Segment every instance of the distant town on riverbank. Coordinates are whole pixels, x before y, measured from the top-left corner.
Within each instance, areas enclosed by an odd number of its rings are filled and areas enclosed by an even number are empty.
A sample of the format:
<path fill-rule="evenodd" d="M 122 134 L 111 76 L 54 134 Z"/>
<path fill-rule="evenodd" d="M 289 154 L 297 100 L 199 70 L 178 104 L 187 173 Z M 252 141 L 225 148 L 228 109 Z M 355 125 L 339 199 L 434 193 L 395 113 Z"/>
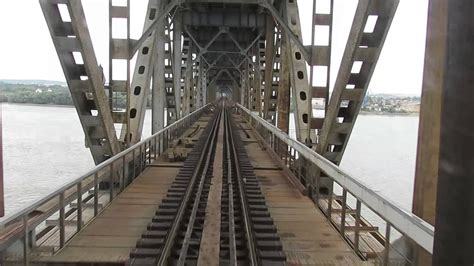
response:
<path fill-rule="evenodd" d="M 0 102 L 39 104 L 64 105 L 73 105 L 70 93 L 65 82 L 41 80 L 0 80 Z M 362 113 L 389 114 L 415 114 L 419 112 L 420 104 L 420 97 L 413 95 L 381 94 L 368 94 L 364 100 L 361 110 Z M 119 105 L 125 106 L 125 97 L 116 99 Z M 314 108 L 318 109 L 322 108 L 322 103 L 315 103 Z"/>

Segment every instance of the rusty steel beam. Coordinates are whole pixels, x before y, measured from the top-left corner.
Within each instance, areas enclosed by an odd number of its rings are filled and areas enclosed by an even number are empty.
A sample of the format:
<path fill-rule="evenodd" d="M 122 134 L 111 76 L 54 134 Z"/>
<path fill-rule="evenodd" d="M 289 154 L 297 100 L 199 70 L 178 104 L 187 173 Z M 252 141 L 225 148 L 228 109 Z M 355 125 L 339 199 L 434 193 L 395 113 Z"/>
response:
<path fill-rule="evenodd" d="M 281 50 L 281 64 L 279 76 L 278 91 L 278 102 L 277 106 L 278 116 L 277 127 L 283 131 L 288 134 L 289 132 L 290 106 L 291 99 L 290 98 L 290 82 L 289 65 L 288 44 L 288 40 L 286 36 L 282 33 Z"/>
<path fill-rule="evenodd" d="M 99 164 L 119 152 L 121 148 L 117 139 L 108 97 L 105 93 L 104 83 L 105 79 L 101 69 L 97 62 L 85 16 L 81 1 L 66 1 L 64 2 L 52 0 L 40 0 L 40 4 L 62 67 L 64 72 L 73 101 L 86 137 L 86 144 L 90 149 L 95 163 Z M 59 9 L 59 5 L 65 5 L 69 14 L 69 19 L 61 16 Z"/>

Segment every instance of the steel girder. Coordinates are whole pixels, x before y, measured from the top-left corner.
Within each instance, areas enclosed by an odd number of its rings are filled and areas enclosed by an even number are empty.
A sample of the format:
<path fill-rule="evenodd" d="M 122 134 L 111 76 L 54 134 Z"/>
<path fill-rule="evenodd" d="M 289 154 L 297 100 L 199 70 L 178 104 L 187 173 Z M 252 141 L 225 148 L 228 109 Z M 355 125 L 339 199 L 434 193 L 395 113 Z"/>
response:
<path fill-rule="evenodd" d="M 255 69 L 254 65 L 250 62 L 248 63 L 249 67 L 249 101 L 249 110 L 254 111 L 256 111 L 256 96 L 255 77 Z"/>
<path fill-rule="evenodd" d="M 309 50 L 310 58 L 308 63 L 310 67 L 309 83 L 309 87 L 311 98 L 311 104 L 322 105 L 322 108 L 319 108 L 320 114 L 316 113 L 315 117 L 312 117 L 310 125 L 311 129 L 316 129 L 319 136 L 326 113 L 329 97 L 330 73 L 331 59 L 333 12 L 333 0 L 329 1 L 329 10 L 326 12 L 317 11 L 321 0 L 313 0 L 313 4 L 311 44 L 306 50 Z"/>
<path fill-rule="evenodd" d="M 156 36 L 157 32 L 153 32 L 143 43 L 138 52 L 130 88 L 128 92 L 129 118 L 129 139 L 130 145 L 140 141 L 142 133 L 148 97 L 151 83 L 151 78 L 153 74 L 153 67 L 155 63 L 156 51 Z M 164 0 L 149 0 L 146 13 L 146 17 L 144 23 L 144 32 L 157 18 L 156 14 L 159 13 L 163 4 Z M 121 139 L 125 139 L 127 132 L 126 128 L 122 128 Z"/>
<path fill-rule="evenodd" d="M 290 98 L 290 82 L 289 65 L 290 55 L 287 53 L 289 52 L 288 45 L 288 40 L 285 34 L 281 34 L 281 64 L 279 72 L 278 92 L 277 105 L 278 116 L 277 127 L 288 134 L 289 132 L 290 106 L 291 99 Z"/>
<path fill-rule="evenodd" d="M 174 74 L 173 61 L 174 57 L 172 53 L 172 49 L 173 45 L 171 41 L 171 17 L 165 21 L 167 21 L 167 27 L 164 34 L 165 42 L 165 57 L 163 62 L 158 61 L 157 63 L 162 63 L 165 67 L 164 77 L 165 81 L 165 85 L 163 89 L 165 90 L 166 114 L 167 119 L 166 120 L 168 125 L 174 123 L 177 119 L 178 115 L 176 97 L 177 99 L 177 93 L 174 84 Z"/>
<path fill-rule="evenodd" d="M 184 76 L 184 90 L 182 102 L 182 107 L 183 117 L 189 114 L 191 109 L 190 108 L 191 103 L 192 99 L 192 93 L 193 71 L 193 63 L 192 52 L 193 46 L 191 41 L 189 38 L 185 38 L 183 45 L 183 56 L 182 56 L 184 63 L 185 68 L 183 72 Z"/>
<path fill-rule="evenodd" d="M 265 52 L 265 41 L 264 37 L 261 37 L 257 44 L 255 48 L 256 66 L 256 68 L 254 74 L 254 83 L 255 83 L 254 87 L 256 91 L 255 97 L 256 101 L 255 106 L 256 104 L 256 111 L 258 112 L 259 116 L 262 116 L 262 94 L 263 84 L 264 72 L 265 72 L 264 68 L 265 58 L 264 60 Z"/>
<path fill-rule="evenodd" d="M 176 108 L 176 116 L 178 120 L 182 117 L 181 110 L 181 97 L 182 93 L 181 86 L 181 69 L 182 51 L 181 47 L 182 43 L 182 15 L 181 11 L 177 11 L 174 18 L 173 23 L 173 63 L 172 61 L 173 69 L 173 78 L 175 98 Z"/>
<path fill-rule="evenodd" d="M 383 1 L 369 0 L 361 0 L 358 5 L 346 46 L 341 64 L 330 100 L 317 147 L 317 152 L 336 164 L 340 163 L 354 126 L 373 73 L 398 5 L 399 0 L 387 0 Z M 316 185 L 318 190 L 317 194 L 332 194 L 332 180 L 326 177 L 319 169 L 316 173 Z M 377 20 L 371 29 L 368 22 L 370 15 Z"/>
<path fill-rule="evenodd" d="M 289 40 L 287 48 L 291 60 L 289 60 L 290 72 L 290 77 L 292 92 L 292 100 L 295 107 L 294 113 L 297 139 L 301 142 L 311 145 L 315 140 L 314 132 L 311 130 L 310 123 L 312 116 L 312 106 L 308 84 L 308 78 L 306 66 L 306 62 L 303 56 L 303 51 L 292 38 L 291 40 L 289 34 L 285 32 Z M 284 17 L 292 32 L 297 35 L 300 41 L 302 40 L 300 18 L 298 10 L 297 1 L 285 1 L 286 5 L 283 9 Z"/>
<path fill-rule="evenodd" d="M 130 27 L 130 0 L 127 0 L 126 6 L 117 6 L 113 5 L 113 1 L 109 0 L 109 83 L 108 87 L 109 95 L 109 104 L 111 109 L 114 122 L 122 125 L 122 129 L 125 134 L 120 139 L 124 148 L 130 144 L 130 137 L 126 138 L 125 136 L 130 136 L 129 127 L 130 116 L 128 115 L 130 108 L 129 104 L 130 78 Z M 114 19 L 125 19 L 127 26 L 125 30 L 126 32 L 126 39 L 120 38 L 115 38 L 112 36 L 114 31 L 113 25 Z M 126 60 L 126 75 L 125 80 L 115 78 L 113 74 L 113 69 L 118 64 L 117 60 Z M 125 96 L 126 104 L 124 111 L 118 105 L 117 101 L 120 100 L 120 96 Z"/>
<path fill-rule="evenodd" d="M 165 21 L 162 20 L 158 22 L 155 33 L 156 51 L 156 61 L 153 66 L 153 73 L 152 96 L 152 132 L 153 134 L 157 132 L 162 129 L 165 125 L 165 120 L 166 94 L 165 85 L 166 87 L 165 68 L 166 70 L 165 61 L 167 57 L 165 44 L 167 43 L 165 29 Z"/>
<path fill-rule="evenodd" d="M 364 97 L 387 35 L 396 10 L 398 5 L 399 0 L 387 0 L 383 1 L 369 0 L 361 0 L 358 5 L 341 64 L 337 77 L 334 89 L 331 96 L 325 121 L 323 126 L 317 151 L 333 162 L 339 163 L 348 141 L 359 112 Z M 376 22 L 373 29 L 366 28 L 369 16 L 376 17 Z"/>
<path fill-rule="evenodd" d="M 55 47 L 69 87 L 73 101 L 85 134 L 86 144 L 90 149 L 95 163 L 98 164 L 120 151 L 120 147 L 115 130 L 111 111 L 106 93 L 104 87 L 105 78 L 97 62 L 85 17 L 82 5 L 80 1 L 64 1 L 64 3 L 52 0 L 39 0 Z M 65 5 L 69 14 L 69 18 L 60 16 L 59 5 Z"/>
<path fill-rule="evenodd" d="M 269 115 L 269 110 L 271 105 L 270 101 L 272 93 L 273 79 L 274 66 L 275 42 L 275 26 L 272 15 L 266 15 L 266 19 L 265 36 L 265 52 L 264 75 L 264 91 L 263 118 L 267 120 L 267 121 L 271 121 L 271 117 Z"/>
<path fill-rule="evenodd" d="M 274 125 L 276 125 L 277 113 L 278 98 L 279 96 L 278 91 L 279 93 L 280 74 L 282 61 L 282 36 L 279 30 L 275 27 L 275 45 L 273 53 L 273 63 L 271 67 L 272 71 L 271 72 L 270 84 L 269 88 L 270 90 L 268 102 L 268 107 L 266 116 L 266 120 L 270 122 Z"/>

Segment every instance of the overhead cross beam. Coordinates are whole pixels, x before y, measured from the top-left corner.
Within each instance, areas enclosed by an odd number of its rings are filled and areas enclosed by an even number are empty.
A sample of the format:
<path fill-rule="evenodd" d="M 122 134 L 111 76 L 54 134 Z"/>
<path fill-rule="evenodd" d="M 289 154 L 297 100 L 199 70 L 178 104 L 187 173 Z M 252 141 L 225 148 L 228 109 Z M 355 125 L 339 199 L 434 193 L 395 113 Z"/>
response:
<path fill-rule="evenodd" d="M 191 33 L 188 29 L 188 27 L 185 27 L 185 30 L 188 35 L 198 48 L 199 49 L 199 53 L 197 57 L 195 58 L 199 58 L 200 57 L 207 52 L 209 48 L 216 40 L 221 34 L 225 32 L 226 31 L 222 28 L 219 29 L 219 30 L 213 37 L 204 47 L 199 44 L 196 39 Z"/>
<path fill-rule="evenodd" d="M 303 56 L 308 63 L 310 60 L 310 56 L 308 52 L 298 36 L 293 32 L 285 21 L 281 16 L 277 9 L 273 6 L 269 0 L 260 0 L 259 4 L 264 7 L 267 8 L 272 15 L 283 28 L 293 42 L 295 42 L 296 46 L 300 49 Z"/>
<path fill-rule="evenodd" d="M 168 4 L 164 9 L 160 11 L 157 17 L 149 27 L 145 30 L 140 38 L 134 42 L 130 49 L 130 57 L 133 57 L 134 55 L 137 51 L 142 45 L 145 41 L 152 33 L 156 28 L 159 22 L 163 20 L 175 7 L 183 2 L 183 0 L 171 0 Z"/>

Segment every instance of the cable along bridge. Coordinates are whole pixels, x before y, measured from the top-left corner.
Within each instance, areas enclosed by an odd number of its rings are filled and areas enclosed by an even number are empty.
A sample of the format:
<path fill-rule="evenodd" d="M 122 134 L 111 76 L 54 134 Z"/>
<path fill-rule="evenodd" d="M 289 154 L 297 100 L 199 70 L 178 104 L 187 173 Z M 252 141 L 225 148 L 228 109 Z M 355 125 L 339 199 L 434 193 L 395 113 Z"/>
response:
<path fill-rule="evenodd" d="M 435 230 L 432 225 L 388 200 L 339 167 L 398 6 L 398 0 L 359 0 L 334 85 L 330 91 L 332 37 L 334 0 L 312 0 L 312 21 L 300 21 L 297 0 L 148 0 L 141 37 L 130 39 L 130 1 L 109 1 L 109 71 L 105 74 L 97 59 L 81 1 L 39 0 L 85 136 L 86 144 L 97 166 L 1 223 L 0 242 L 3 265 L 364 265 L 418 264 L 408 249 L 432 256 Z M 152 136 L 142 139 L 146 107 L 150 97 L 152 113 Z M 302 22 L 311 24 L 311 45 L 303 45 L 301 27 Z M 288 137 L 290 117 L 294 117 L 296 138 Z M 126 75 L 119 77 L 111 73 L 125 63 Z M 117 38 L 113 33 L 119 29 L 126 38 Z M 322 112 L 313 112 L 315 102 Z M 127 27 L 118 27 L 117 21 L 124 22 Z"/>

